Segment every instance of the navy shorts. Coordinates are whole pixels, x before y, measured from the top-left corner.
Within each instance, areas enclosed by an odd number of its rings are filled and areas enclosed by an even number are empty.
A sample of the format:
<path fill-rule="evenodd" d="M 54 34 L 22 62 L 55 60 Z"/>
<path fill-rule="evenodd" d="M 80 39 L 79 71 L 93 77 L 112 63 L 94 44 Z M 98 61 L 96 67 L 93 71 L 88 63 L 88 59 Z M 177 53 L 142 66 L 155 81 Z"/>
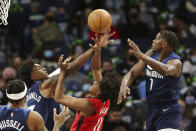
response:
<path fill-rule="evenodd" d="M 178 103 L 177 104 L 173 104 L 165 107 L 163 108 L 156 108 L 148 107 L 147 120 L 146 131 L 156 131 L 158 130 L 167 128 L 178 129 L 180 130 L 180 123 L 182 118 L 181 107 Z"/>

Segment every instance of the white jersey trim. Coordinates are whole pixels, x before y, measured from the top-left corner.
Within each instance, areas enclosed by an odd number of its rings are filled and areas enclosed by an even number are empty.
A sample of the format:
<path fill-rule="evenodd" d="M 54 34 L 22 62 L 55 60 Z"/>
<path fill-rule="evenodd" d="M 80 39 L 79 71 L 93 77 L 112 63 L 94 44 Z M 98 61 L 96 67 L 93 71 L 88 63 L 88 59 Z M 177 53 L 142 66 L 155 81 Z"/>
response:
<path fill-rule="evenodd" d="M 160 131 L 179 131 L 181 130 L 169 128 L 164 128 L 166 129 L 157 130 Z"/>

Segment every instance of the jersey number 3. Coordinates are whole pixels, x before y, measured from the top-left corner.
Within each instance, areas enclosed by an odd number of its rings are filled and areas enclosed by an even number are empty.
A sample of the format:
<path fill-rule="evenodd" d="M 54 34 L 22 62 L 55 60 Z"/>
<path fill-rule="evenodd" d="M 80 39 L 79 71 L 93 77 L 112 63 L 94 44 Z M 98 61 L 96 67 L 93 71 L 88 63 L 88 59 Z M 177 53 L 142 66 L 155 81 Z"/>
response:
<path fill-rule="evenodd" d="M 32 112 L 34 109 L 35 105 L 31 105 L 33 106 L 29 106 L 29 108 Z"/>

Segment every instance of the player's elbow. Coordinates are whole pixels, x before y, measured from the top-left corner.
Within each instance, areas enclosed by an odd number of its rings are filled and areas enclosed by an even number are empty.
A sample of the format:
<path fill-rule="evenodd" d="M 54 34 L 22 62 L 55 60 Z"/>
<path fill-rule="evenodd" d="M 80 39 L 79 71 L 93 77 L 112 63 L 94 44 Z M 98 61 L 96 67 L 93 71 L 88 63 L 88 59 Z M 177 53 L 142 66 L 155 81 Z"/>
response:
<path fill-rule="evenodd" d="M 61 103 L 60 102 L 62 98 L 62 96 L 55 93 L 55 97 L 54 98 L 57 103 Z"/>

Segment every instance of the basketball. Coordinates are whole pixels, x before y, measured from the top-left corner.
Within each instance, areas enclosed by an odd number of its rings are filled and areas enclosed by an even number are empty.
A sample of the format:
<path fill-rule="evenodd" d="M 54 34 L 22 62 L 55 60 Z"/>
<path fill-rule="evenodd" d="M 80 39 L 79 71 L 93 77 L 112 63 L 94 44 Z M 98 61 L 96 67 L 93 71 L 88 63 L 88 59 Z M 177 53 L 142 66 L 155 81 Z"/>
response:
<path fill-rule="evenodd" d="M 95 32 L 96 33 L 103 33 L 105 32 L 111 27 L 112 21 L 111 15 L 105 10 L 101 9 L 97 9 L 93 11 L 89 14 L 88 19 L 88 26 L 90 27 L 91 31 Z"/>

